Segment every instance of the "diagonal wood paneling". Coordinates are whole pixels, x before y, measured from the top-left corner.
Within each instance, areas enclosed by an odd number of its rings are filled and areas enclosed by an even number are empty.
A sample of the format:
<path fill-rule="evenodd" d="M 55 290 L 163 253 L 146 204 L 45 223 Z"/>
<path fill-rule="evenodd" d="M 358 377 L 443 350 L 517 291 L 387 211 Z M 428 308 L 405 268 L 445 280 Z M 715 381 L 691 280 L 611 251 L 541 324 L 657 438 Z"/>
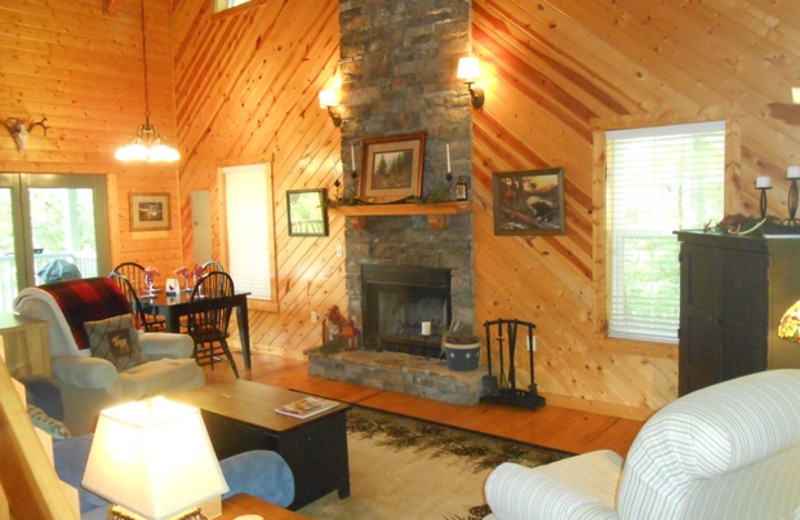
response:
<path fill-rule="evenodd" d="M 310 323 L 311 310 L 321 315 L 334 304 L 346 309 L 344 259 L 336 256 L 336 246 L 344 241 L 343 216 L 330 215 L 330 236 L 318 238 L 288 237 L 285 202 L 287 190 L 323 187 L 332 189 L 336 174 L 340 174 L 339 160 L 340 132 L 318 106 L 317 94 L 334 75 L 338 63 L 339 39 L 338 2 L 330 0 L 299 2 L 256 2 L 224 13 L 212 14 L 208 0 L 178 0 L 174 1 L 175 64 L 175 86 L 180 143 L 186 154 L 180 172 L 184 257 L 192 258 L 189 194 L 193 190 L 209 190 L 212 197 L 214 256 L 220 255 L 220 190 L 216 170 L 220 166 L 271 161 L 273 168 L 274 212 L 279 312 L 250 310 L 251 343 L 254 348 L 300 358 L 303 350 L 320 344 L 321 325 Z"/>
<path fill-rule="evenodd" d="M 797 162 L 799 130 L 770 116 L 769 103 L 789 101 L 789 86 L 798 81 L 797 65 L 800 34 L 800 6 L 763 0 L 732 2 L 717 0 L 698 3 L 649 0 L 547 0 L 533 3 L 520 0 L 473 0 L 473 51 L 481 58 L 486 72 L 487 101 L 484 110 L 474 112 L 474 179 L 476 299 L 478 322 L 502 316 L 528 319 L 538 324 L 537 384 L 553 403 L 641 416 L 675 398 L 677 385 L 676 346 L 604 339 L 594 333 L 595 293 L 593 259 L 592 140 L 593 122 L 632 115 L 651 124 L 662 124 L 709 110 L 741 121 L 741 164 L 734 164 L 739 157 L 729 157 L 731 176 L 726 180 L 727 199 L 742 202 L 726 211 L 754 214 L 758 209 L 753 180 L 760 175 L 771 175 L 777 188 L 770 193 L 770 212 L 786 215 L 785 165 Z M 567 234 L 559 237 L 497 237 L 493 235 L 491 180 L 493 172 L 552 167 L 566 167 Z M 719 220 L 723 215 L 709 215 L 709 220 Z"/>
<path fill-rule="evenodd" d="M 774 188 L 769 194 L 770 213 L 786 215 L 785 166 L 800 163 L 800 128 L 772 116 L 771 102 L 789 103 L 789 86 L 799 84 L 800 5 L 768 0 L 665 2 L 658 0 L 472 0 L 473 52 L 483 60 L 487 101 L 483 110 L 473 112 L 473 141 L 476 311 L 478 321 L 502 316 L 533 320 L 538 324 L 537 382 L 553 403 L 640 416 L 676 397 L 676 347 L 603 339 L 595 334 L 594 228 L 592 129 L 603 121 L 629 116 L 656 124 L 713 112 L 738 119 L 742 146 L 730 152 L 728 184 L 729 212 L 755 213 L 758 201 L 751 184 L 757 175 L 772 175 Z M 289 238 L 286 229 L 285 191 L 305 187 L 331 187 L 339 166 L 340 134 L 317 104 L 316 94 L 334 75 L 339 55 L 339 2 L 334 0 L 284 1 L 263 0 L 214 16 L 209 0 L 146 1 L 152 119 L 162 133 L 178 143 L 184 158 L 178 167 L 123 166 L 113 161 L 113 150 L 143 121 L 144 105 L 138 0 L 115 0 L 109 13 L 99 0 L 20 0 L 0 5 L 0 116 L 47 116 L 51 127 L 45 139 L 34 131 L 25 154 L 18 154 L 10 138 L 0 136 L 0 171 L 107 173 L 113 262 L 134 259 L 168 272 L 191 257 L 190 191 L 209 189 L 215 210 L 220 205 L 217 167 L 268 160 L 273 166 L 280 312 L 252 312 L 253 343 L 257 348 L 296 357 L 319 341 L 320 325 L 308 322 L 311 310 L 321 313 L 335 303 L 346 308 L 344 260 L 336 256 L 336 245 L 344 241 L 343 217 L 332 214 L 330 238 Z M 567 235 L 555 237 L 495 237 L 493 233 L 491 179 L 494 172 L 561 166 L 566 169 Z M 168 192 L 173 196 L 171 231 L 130 233 L 128 195 L 132 191 Z M 221 236 L 217 211 L 213 229 L 215 245 Z"/>

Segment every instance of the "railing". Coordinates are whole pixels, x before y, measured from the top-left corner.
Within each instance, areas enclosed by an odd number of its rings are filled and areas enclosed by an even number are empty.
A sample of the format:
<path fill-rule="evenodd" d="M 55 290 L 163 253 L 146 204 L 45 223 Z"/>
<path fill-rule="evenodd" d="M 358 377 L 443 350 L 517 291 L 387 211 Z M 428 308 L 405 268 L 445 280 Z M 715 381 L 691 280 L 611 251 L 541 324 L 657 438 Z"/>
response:
<path fill-rule="evenodd" d="M 80 272 L 81 277 L 92 277 L 97 276 L 97 258 L 95 252 L 57 252 L 38 254 L 34 255 L 34 271 L 38 274 L 48 263 L 61 259 L 77 266 Z M 14 255 L 0 256 L 0 312 L 8 313 L 13 312 L 13 301 L 18 292 L 17 283 L 17 271 Z M 36 276 L 36 284 L 42 284 L 46 281 Z"/>

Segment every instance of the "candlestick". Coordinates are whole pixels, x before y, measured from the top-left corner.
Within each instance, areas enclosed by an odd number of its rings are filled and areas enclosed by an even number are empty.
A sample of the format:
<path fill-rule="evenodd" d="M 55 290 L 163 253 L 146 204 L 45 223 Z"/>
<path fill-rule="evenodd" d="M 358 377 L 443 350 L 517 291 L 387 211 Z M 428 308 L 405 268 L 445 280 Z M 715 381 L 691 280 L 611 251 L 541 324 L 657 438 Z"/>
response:
<path fill-rule="evenodd" d="M 760 215 L 762 220 L 766 218 L 767 204 L 767 199 L 766 190 L 772 189 L 768 182 L 768 185 L 763 187 L 757 185 L 756 187 L 760 192 L 760 202 L 759 200 Z"/>
<path fill-rule="evenodd" d="M 451 169 L 450 150 L 449 143 L 447 143 L 446 146 L 447 169 L 447 173 L 451 173 Z"/>
<path fill-rule="evenodd" d="M 790 177 L 791 182 L 791 186 L 789 191 L 787 203 L 789 212 L 789 218 L 783 221 L 782 224 L 789 225 L 796 225 L 800 223 L 800 220 L 796 219 L 796 214 L 798 206 L 798 177 Z M 798 173 L 800 176 L 800 167 L 798 167 Z"/>

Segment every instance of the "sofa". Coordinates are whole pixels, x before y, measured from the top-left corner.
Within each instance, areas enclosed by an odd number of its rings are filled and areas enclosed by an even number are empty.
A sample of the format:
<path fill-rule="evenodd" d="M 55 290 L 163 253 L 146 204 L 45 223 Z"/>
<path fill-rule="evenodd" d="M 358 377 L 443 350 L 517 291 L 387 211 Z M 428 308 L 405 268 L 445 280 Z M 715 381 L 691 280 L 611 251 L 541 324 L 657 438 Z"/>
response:
<path fill-rule="evenodd" d="M 800 520 L 800 369 L 782 369 L 757 373 L 724 382 L 687 394 L 658 411 L 643 426 L 633 443 L 626 460 L 611 451 L 596 451 L 535 468 L 509 463 L 500 464 L 487 478 L 485 493 L 494 520 L 716 520 Z"/>
<path fill-rule="evenodd" d="M 19 314 L 49 321 L 48 335 L 52 375 L 58 381 L 63 401 L 64 422 L 73 434 L 82 435 L 92 431 L 100 410 L 122 401 L 142 399 L 149 396 L 198 388 L 205 385 L 204 373 L 192 358 L 193 342 L 188 335 L 159 332 L 148 333 L 143 331 L 127 300 L 114 282 L 106 277 L 65 281 L 22 289 L 14 301 L 14 308 Z M 120 338 L 124 338 L 125 350 L 117 349 Z"/>
<path fill-rule="evenodd" d="M 59 479 L 77 490 L 78 507 L 81 520 L 98 520 L 107 518 L 109 503 L 99 496 L 88 491 L 81 485 L 92 441 L 92 435 L 73 437 L 57 416 L 61 410 L 59 388 L 51 381 L 42 376 L 27 377 L 23 390 L 14 387 L 4 362 L 0 358 L 0 431 L 0 450 L 4 455 L 0 469 L 1 493 L 7 494 L 12 512 L 20 512 L 20 518 L 36 518 L 48 516 L 42 511 L 29 509 L 31 503 L 20 503 L 38 495 L 41 490 L 50 495 L 58 485 L 56 480 L 49 481 L 51 486 L 44 489 L 25 488 L 26 484 L 46 485 L 46 473 L 56 473 Z M 265 450 L 252 450 L 220 460 L 220 466 L 229 490 L 222 498 L 241 493 L 246 493 L 283 507 L 288 507 L 294 500 L 295 490 L 293 473 L 284 459 L 277 453 Z M 69 511 L 62 510 L 56 518 L 74 518 L 71 507 L 65 506 Z M 48 451 L 52 456 L 52 461 L 42 459 Z M 34 434 L 33 426 L 41 432 L 41 437 Z M 2 497 L 0 493 L 0 517 L 2 517 Z M 18 487 L 6 486 L 13 481 Z M 53 449 L 41 449 L 50 444 Z M 24 410 L 27 405 L 27 418 Z"/>

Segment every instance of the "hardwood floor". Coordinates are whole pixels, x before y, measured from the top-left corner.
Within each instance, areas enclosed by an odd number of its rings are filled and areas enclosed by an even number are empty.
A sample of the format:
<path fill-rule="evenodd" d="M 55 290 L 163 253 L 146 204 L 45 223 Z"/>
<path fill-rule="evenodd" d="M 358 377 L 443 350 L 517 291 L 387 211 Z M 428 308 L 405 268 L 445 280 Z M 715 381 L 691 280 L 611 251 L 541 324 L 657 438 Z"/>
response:
<path fill-rule="evenodd" d="M 315 377 L 309 376 L 306 362 L 261 353 L 252 355 L 252 369 L 246 371 L 239 351 L 234 353 L 241 377 L 253 381 L 331 398 L 352 404 L 378 409 L 457 427 L 577 454 L 600 449 L 611 449 L 624 457 L 643 422 L 551 406 L 534 411 L 483 403 L 472 406 L 461 406 Z M 217 364 L 212 372 L 208 366 L 204 367 L 207 384 L 235 378 L 228 365 Z"/>

